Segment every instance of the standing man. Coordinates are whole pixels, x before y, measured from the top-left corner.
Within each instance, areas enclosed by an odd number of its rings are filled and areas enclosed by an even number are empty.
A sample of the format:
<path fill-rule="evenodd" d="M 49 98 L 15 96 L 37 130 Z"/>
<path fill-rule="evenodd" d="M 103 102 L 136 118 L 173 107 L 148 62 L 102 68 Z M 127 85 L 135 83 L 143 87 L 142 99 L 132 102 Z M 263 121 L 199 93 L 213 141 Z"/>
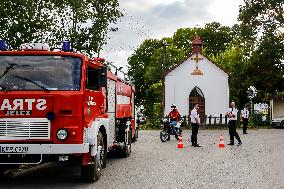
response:
<path fill-rule="evenodd" d="M 197 143 L 197 137 L 200 121 L 199 115 L 197 109 L 199 108 L 199 104 L 197 102 L 194 106 L 193 110 L 191 112 L 190 116 L 192 128 L 192 134 L 191 136 L 192 146 L 196 147 L 200 147 L 202 146 Z"/>
<path fill-rule="evenodd" d="M 234 145 L 234 138 L 235 136 L 238 141 L 238 145 L 237 146 L 243 145 L 242 144 L 242 142 L 239 136 L 239 135 L 236 130 L 237 122 L 237 115 L 238 111 L 235 107 L 235 103 L 233 100 L 231 103 L 231 108 L 229 108 L 228 112 L 226 114 L 229 118 L 229 127 L 230 143 L 227 145 Z"/>
<path fill-rule="evenodd" d="M 240 115 L 242 122 L 243 120 L 243 134 L 249 134 L 247 133 L 247 129 L 249 118 L 249 112 L 248 107 L 246 104 L 244 108 L 241 112 L 241 117 Z"/>

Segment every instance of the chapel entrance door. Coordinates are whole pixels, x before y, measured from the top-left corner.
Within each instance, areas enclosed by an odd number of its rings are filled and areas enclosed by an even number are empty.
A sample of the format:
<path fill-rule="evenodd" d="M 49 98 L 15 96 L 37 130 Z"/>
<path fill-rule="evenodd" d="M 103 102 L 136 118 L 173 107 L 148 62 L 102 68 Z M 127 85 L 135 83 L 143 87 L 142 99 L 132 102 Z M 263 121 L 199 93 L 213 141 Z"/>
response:
<path fill-rule="evenodd" d="M 199 103 L 199 107 L 198 111 L 200 118 L 200 122 L 203 123 L 205 122 L 205 99 L 203 94 L 201 90 L 201 89 L 196 86 L 195 86 L 190 93 L 189 98 L 189 116 L 191 111 L 194 107 L 194 104 L 197 103 Z"/>

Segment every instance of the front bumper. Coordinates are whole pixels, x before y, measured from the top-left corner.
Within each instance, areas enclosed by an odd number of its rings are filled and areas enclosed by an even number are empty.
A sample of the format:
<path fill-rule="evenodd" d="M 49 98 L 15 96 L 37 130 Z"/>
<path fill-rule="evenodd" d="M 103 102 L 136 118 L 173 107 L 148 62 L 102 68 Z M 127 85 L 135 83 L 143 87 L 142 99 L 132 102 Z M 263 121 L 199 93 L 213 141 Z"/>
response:
<path fill-rule="evenodd" d="M 83 143 L 85 144 L 0 144 L 0 155 L 3 154 L 71 154 L 84 153 L 88 153 L 90 148 L 88 143 Z"/>

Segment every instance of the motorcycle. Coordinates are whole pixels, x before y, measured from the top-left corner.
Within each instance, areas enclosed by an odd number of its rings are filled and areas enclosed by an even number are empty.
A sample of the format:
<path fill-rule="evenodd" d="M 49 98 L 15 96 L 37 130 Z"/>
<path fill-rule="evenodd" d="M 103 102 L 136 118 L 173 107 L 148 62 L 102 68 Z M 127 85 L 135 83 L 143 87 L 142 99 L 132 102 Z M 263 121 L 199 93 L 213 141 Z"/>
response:
<path fill-rule="evenodd" d="M 171 124 L 170 120 L 167 118 L 163 118 L 161 121 L 162 132 L 161 130 L 160 134 L 160 138 L 162 142 L 167 142 L 165 141 L 170 140 L 170 135 L 175 135 L 175 137 L 178 141 L 180 134 L 181 136 L 182 131 L 180 127 L 181 126 L 181 122 L 177 122 L 177 126 L 176 124 L 175 126 Z"/>

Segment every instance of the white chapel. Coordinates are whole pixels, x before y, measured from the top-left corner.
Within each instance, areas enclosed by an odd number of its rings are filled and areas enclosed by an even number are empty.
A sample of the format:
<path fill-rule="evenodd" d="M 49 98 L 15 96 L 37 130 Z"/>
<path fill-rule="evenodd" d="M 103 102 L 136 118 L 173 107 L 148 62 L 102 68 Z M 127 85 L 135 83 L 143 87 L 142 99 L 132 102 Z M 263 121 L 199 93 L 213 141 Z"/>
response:
<path fill-rule="evenodd" d="M 168 115 L 171 110 L 171 104 L 176 104 L 181 116 L 188 115 L 197 101 L 200 105 L 199 111 L 201 122 L 204 122 L 205 115 L 208 116 L 219 116 L 226 113 L 229 106 L 229 75 L 219 67 L 202 54 L 202 39 L 197 35 L 192 42 L 193 48 L 193 52 L 187 56 L 185 60 L 174 66 L 165 74 L 164 79 L 164 116 Z"/>

